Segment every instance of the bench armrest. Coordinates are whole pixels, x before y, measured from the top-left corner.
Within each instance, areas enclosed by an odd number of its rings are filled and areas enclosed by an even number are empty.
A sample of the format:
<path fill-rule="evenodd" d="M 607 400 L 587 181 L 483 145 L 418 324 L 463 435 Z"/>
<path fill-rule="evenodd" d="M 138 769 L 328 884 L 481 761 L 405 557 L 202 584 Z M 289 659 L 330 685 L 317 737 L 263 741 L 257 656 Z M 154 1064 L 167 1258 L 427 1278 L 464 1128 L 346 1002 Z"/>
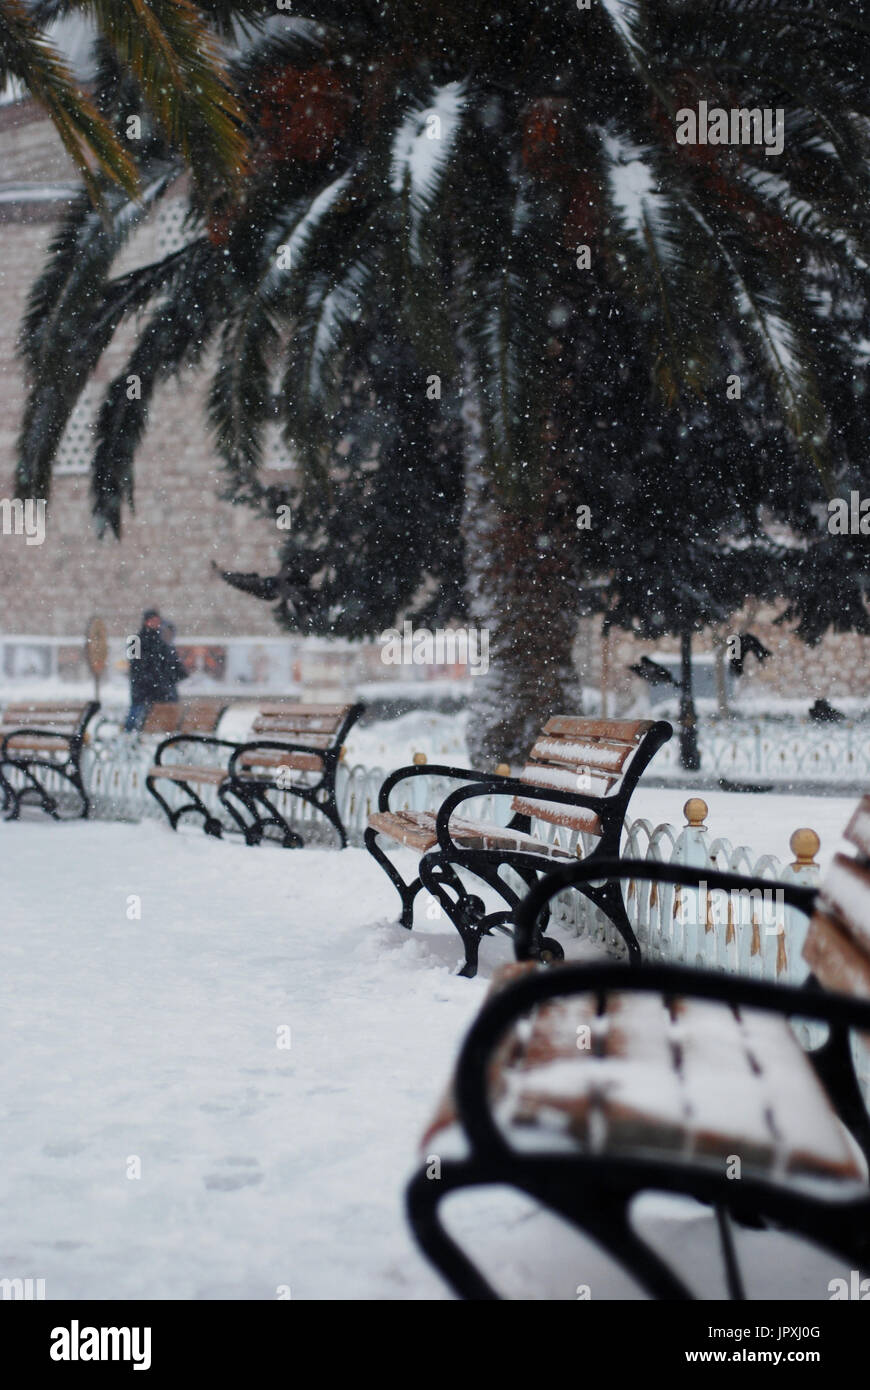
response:
<path fill-rule="evenodd" d="M 490 790 L 499 790 L 504 782 L 512 780 L 494 772 L 490 773 L 435 764 L 413 764 L 396 769 L 386 777 L 380 788 L 378 796 L 378 811 L 383 812 L 390 811 L 389 795 L 394 786 L 407 779 L 420 776 L 438 776 L 455 780 L 463 780 L 491 784 Z"/>
<path fill-rule="evenodd" d="M 162 765 L 162 755 L 165 749 L 178 744 L 187 742 L 226 748 L 234 750 L 239 746 L 236 741 L 220 739 L 214 736 L 189 733 L 171 735 L 160 743 L 156 750 L 154 757 L 154 762 L 156 766 Z"/>
<path fill-rule="evenodd" d="M 782 902 L 809 915 L 813 910 L 818 889 L 766 878 L 745 876 L 698 866 L 661 863 L 655 861 L 601 858 L 592 862 L 587 860 L 555 870 L 535 884 L 517 909 L 515 919 L 515 949 L 518 960 L 537 959 L 535 940 L 537 923 L 543 908 L 564 889 L 583 883 L 631 878 L 696 887 L 703 881 L 709 889 L 735 890 L 748 889 L 774 890 L 782 892 Z"/>
<path fill-rule="evenodd" d="M 494 786 L 482 781 L 469 787 L 462 787 L 448 794 L 438 810 L 436 822 L 436 830 L 439 846 L 444 852 L 458 852 L 461 848 L 452 839 L 449 832 L 449 821 L 456 807 L 464 801 L 490 794 L 494 791 L 507 795 L 521 796 L 526 799 L 544 801 L 592 810 L 598 814 L 605 813 L 617 808 L 620 821 L 624 818 L 625 807 L 619 795 L 610 799 L 539 786 L 511 777 L 496 778 L 498 785 Z"/>
<path fill-rule="evenodd" d="M 789 986 L 679 965 L 645 965 L 632 970 L 619 962 L 594 964 L 563 965 L 537 969 L 510 983 L 486 1001 L 470 1029 L 460 1051 L 456 1071 L 456 1101 L 458 1117 L 476 1153 L 510 1156 L 510 1147 L 495 1123 L 489 1104 L 488 1083 L 492 1054 L 508 1029 L 537 1004 L 557 997 L 589 993 L 601 995 L 609 991 L 650 993 L 722 1002 L 791 1017 L 799 1017 L 843 1028 L 870 1031 L 870 1000 L 822 991 L 817 988 Z"/>

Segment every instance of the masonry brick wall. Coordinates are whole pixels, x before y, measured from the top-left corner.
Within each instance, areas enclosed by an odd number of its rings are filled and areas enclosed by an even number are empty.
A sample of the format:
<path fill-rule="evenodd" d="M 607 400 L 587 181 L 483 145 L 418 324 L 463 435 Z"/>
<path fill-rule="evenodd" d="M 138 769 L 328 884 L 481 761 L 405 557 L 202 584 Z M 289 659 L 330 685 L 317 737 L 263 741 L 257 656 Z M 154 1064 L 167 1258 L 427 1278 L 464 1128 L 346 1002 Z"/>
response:
<path fill-rule="evenodd" d="M 186 380 L 161 387 L 153 403 L 147 435 L 136 460 L 135 513 L 125 512 L 122 541 L 97 538 L 90 512 L 89 479 L 85 474 L 54 477 L 44 546 L 26 546 L 22 536 L 0 536 L 0 627 L 4 632 L 78 636 L 92 613 L 103 614 L 112 633 L 126 633 L 136 624 L 144 604 L 155 603 L 186 633 L 237 635 L 276 635 L 269 605 L 231 589 L 211 570 L 212 559 L 223 568 L 268 571 L 275 561 L 278 532 L 272 539 L 267 523 L 248 509 L 219 501 L 222 478 L 219 460 L 207 436 L 203 408 L 207 376 L 191 372 Z M 36 202 L 0 203 L 0 497 L 13 497 L 16 443 L 24 400 L 24 382 L 14 346 L 28 290 L 41 268 L 61 206 Z M 29 102 L 0 111 L 0 189 L 19 182 L 45 185 L 74 177 L 50 123 L 35 117 Z M 119 263 L 119 272 L 151 258 L 155 251 L 157 219 L 153 217 Z M 101 360 L 98 378 L 107 383 L 126 359 L 122 340 Z"/>

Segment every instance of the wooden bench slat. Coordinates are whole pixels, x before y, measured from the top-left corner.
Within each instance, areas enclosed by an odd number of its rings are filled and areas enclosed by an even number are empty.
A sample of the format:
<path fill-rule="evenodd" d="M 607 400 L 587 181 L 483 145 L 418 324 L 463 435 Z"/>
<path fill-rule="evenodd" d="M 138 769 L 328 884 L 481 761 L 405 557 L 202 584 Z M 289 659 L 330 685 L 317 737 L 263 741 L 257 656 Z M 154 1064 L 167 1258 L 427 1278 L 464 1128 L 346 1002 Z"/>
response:
<path fill-rule="evenodd" d="M 530 755 L 530 762 L 599 770 L 607 773 L 618 774 L 636 747 L 632 744 L 599 743 L 572 739 L 538 738 L 533 746 Z"/>
<path fill-rule="evenodd" d="M 286 730 L 282 729 L 273 731 L 253 730 L 255 734 L 270 742 L 304 743 L 310 747 L 325 750 L 331 748 L 335 741 L 333 734 L 317 732 L 312 732 L 308 730 Z M 256 741 L 252 737 L 251 742 Z"/>
<path fill-rule="evenodd" d="M 498 825 L 463 819 L 454 815 L 450 823 L 451 834 L 454 840 L 463 847 L 487 849 L 514 849 L 560 859 L 573 860 L 576 856 L 558 846 L 547 844 L 530 835 Z M 436 812 L 419 812 L 397 811 L 372 813 L 369 817 L 369 824 L 381 833 L 423 854 L 437 845 Z"/>
<path fill-rule="evenodd" d="M 870 959 L 858 948 L 850 935 L 829 915 L 817 911 L 811 920 L 802 953 L 812 973 L 826 988 L 870 999 Z"/>
<path fill-rule="evenodd" d="M 328 703 L 320 704 L 290 703 L 278 701 L 266 701 L 258 703 L 258 711 L 264 714 L 289 714 L 307 716 L 332 716 L 337 719 L 346 715 L 352 706 L 348 704 Z"/>
<path fill-rule="evenodd" d="M 682 1081 L 676 1070 L 671 1035 L 671 1016 L 658 997 L 627 996 L 617 993 L 608 995 L 603 1045 L 604 1065 L 596 1085 L 601 1094 L 604 1129 L 603 1148 L 616 1152 L 642 1144 L 677 1152 L 686 1147 L 686 1106 Z M 655 1138 L 649 1133 L 653 1123 L 656 1130 Z"/>
<path fill-rule="evenodd" d="M 534 799 L 526 799 L 518 795 L 512 803 L 512 810 L 518 814 L 530 816 L 569 830 L 600 836 L 602 832 L 601 820 L 596 813 L 586 808 L 579 807 L 575 808 L 569 805 Z"/>
<path fill-rule="evenodd" d="M 653 721 L 645 720 L 633 721 L 588 719 L 580 716 L 560 716 L 552 716 L 544 726 L 543 734 L 585 739 L 590 738 L 608 740 L 618 743 L 630 740 L 636 745 L 652 726 Z"/>
<path fill-rule="evenodd" d="M 69 751 L 69 744 L 66 739 L 49 735 L 40 736 L 24 735 L 11 737 L 5 745 L 8 752 L 25 751 L 62 752 L 66 755 Z M 0 730 L 0 737 L 4 732 Z"/>
<path fill-rule="evenodd" d="M 204 765 L 161 764 L 152 766 L 149 770 L 147 776 L 155 780 L 161 779 L 218 785 L 227 778 L 226 767 L 213 767 Z"/>
<path fill-rule="evenodd" d="M 182 711 L 180 729 L 186 733 L 200 733 L 207 734 L 215 732 L 228 705 L 227 698 L 199 697 L 182 701 Z"/>
<path fill-rule="evenodd" d="M 820 888 L 820 899 L 854 938 L 859 948 L 870 952 L 870 870 L 857 861 L 842 854 L 836 854 Z"/>
<path fill-rule="evenodd" d="M 82 721 L 79 717 L 68 717 L 38 712 L 34 715 L 18 718 L 4 719 L 0 724 L 0 732 L 5 735 L 18 729 L 36 727 L 53 730 L 71 732 L 77 729 Z"/>
<path fill-rule="evenodd" d="M 679 1044 L 681 1082 L 687 1110 L 686 1127 L 690 1152 L 698 1156 L 723 1160 L 731 1153 L 754 1169 L 773 1168 L 777 1155 L 776 1137 L 771 1125 L 766 1089 L 748 1054 L 740 1022 L 730 1007 L 690 1000 L 677 1000 L 675 1007 L 675 1037 Z"/>
<path fill-rule="evenodd" d="M 272 737 L 283 736 L 292 737 L 299 741 L 304 741 L 314 735 L 334 736 L 342 722 L 334 720 L 330 717 L 318 718 L 314 716 L 286 718 L 271 716 L 257 716 L 251 727 L 253 736 Z"/>
<path fill-rule="evenodd" d="M 275 769 L 284 766 L 293 770 L 321 772 L 323 768 L 323 759 L 316 754 L 293 751 L 281 752 L 277 750 L 253 750 L 241 755 L 235 766 L 247 769 L 259 768 L 266 769 Z"/>
<path fill-rule="evenodd" d="M 779 1171 L 808 1176 L 822 1171 L 838 1177 L 853 1177 L 858 1175 L 855 1158 L 843 1127 L 834 1118 L 830 1102 L 793 1030 L 779 1017 L 760 1011 L 740 1009 L 741 1024 L 748 1050 L 760 1070 L 760 1079 L 767 1101 L 777 1148 L 776 1165 Z"/>
<path fill-rule="evenodd" d="M 605 796 L 616 783 L 617 777 L 595 770 L 581 771 L 571 768 L 546 766 L 538 763 L 526 763 L 520 775 L 520 780 L 541 788 L 550 788 L 571 793 L 580 793 L 592 796 Z"/>
<path fill-rule="evenodd" d="M 863 858 L 870 860 L 870 795 L 864 795 L 852 815 L 844 833 L 844 838 L 856 847 Z"/>
<path fill-rule="evenodd" d="M 147 734 L 164 733 L 168 734 L 178 731 L 181 725 L 182 711 L 181 703 L 175 702 L 157 702 L 150 707 L 142 727 L 142 733 Z"/>

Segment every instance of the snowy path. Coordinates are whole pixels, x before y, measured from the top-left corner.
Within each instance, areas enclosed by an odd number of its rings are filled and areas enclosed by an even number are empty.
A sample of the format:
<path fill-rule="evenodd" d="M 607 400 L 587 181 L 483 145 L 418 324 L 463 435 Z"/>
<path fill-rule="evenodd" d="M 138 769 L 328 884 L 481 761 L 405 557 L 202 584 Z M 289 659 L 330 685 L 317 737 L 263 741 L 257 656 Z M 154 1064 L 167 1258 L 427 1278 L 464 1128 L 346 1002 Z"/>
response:
<path fill-rule="evenodd" d="M 441 1283 L 415 1251 L 402 1214 L 402 1187 L 415 1162 L 415 1143 L 445 1080 L 458 1041 L 479 1004 L 487 982 L 456 979 L 459 941 L 443 923 L 424 921 L 412 936 L 391 923 L 393 891 L 365 852 L 251 850 L 154 825 L 49 824 L 0 825 L 0 1112 L 4 1152 L 0 1170 L 0 1278 L 45 1278 L 48 1298 L 273 1298 L 282 1284 L 297 1298 L 445 1298 Z M 465 1229 L 482 1240 L 506 1290 L 520 1297 L 574 1298 L 577 1285 L 590 1284 L 593 1298 L 637 1295 L 596 1251 L 520 1201 L 497 1193 L 458 1200 Z M 793 1260 L 778 1237 L 746 1235 L 757 1295 L 825 1298 L 832 1261 L 806 1253 Z M 708 1268 L 712 1226 L 704 1209 L 653 1198 L 648 1201 L 649 1229 L 680 1248 L 680 1260 L 709 1298 L 719 1292 Z M 487 948 L 487 973 L 508 948 L 500 939 Z M 141 897 L 141 919 L 127 920 L 129 896 Z M 291 1049 L 276 1046 L 281 1027 L 291 1028 Z M 134 1157 L 141 1161 L 141 1178 L 128 1177 Z"/>

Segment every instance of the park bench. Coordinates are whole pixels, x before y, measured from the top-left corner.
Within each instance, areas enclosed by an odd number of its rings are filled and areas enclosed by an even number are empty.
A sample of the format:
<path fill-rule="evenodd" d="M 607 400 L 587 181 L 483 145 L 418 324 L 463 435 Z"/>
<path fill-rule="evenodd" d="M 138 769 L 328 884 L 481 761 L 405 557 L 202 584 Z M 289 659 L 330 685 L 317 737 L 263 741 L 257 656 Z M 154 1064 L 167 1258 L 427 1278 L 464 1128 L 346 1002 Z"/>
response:
<path fill-rule="evenodd" d="M 0 718 L 0 788 L 7 820 L 18 820 L 25 798 L 36 798 L 41 809 L 56 819 L 61 819 L 56 791 L 49 790 L 52 779 L 60 777 L 71 786 L 76 796 L 77 816 L 87 818 L 89 811 L 89 801 L 81 775 L 81 754 L 87 735 L 87 726 L 99 708 L 97 701 L 73 702 L 48 701 L 7 703 Z M 19 775 L 14 781 L 8 776 L 14 769 Z"/>
<path fill-rule="evenodd" d="M 441 1226 L 437 1206 L 449 1192 L 472 1185 L 510 1184 L 567 1219 L 614 1257 L 654 1298 L 692 1298 L 685 1281 L 639 1234 L 631 1219 L 631 1202 L 644 1191 L 691 1196 L 715 1209 L 728 1296 L 745 1297 L 732 1222 L 785 1229 L 845 1259 L 847 1267 L 870 1271 L 870 1120 L 854 1064 L 857 1057 L 865 1074 L 870 1034 L 870 797 L 865 797 L 846 831 L 857 857 L 838 855 L 820 889 L 778 883 L 785 902 L 811 917 L 802 953 L 811 973 L 800 988 L 676 965 L 540 964 L 540 914 L 553 895 L 583 882 L 587 864 L 557 870 L 531 890 L 517 915 L 514 964 L 504 968 L 462 1046 L 452 1087 L 423 1138 L 424 1167 L 408 1188 L 409 1216 L 418 1241 L 460 1297 L 498 1298 L 492 1286 Z M 598 873 L 719 889 L 769 888 L 772 882 L 686 866 L 626 861 L 598 865 Z M 806 1051 L 789 1020 L 813 1023 Z M 820 1045 L 818 1024 L 828 1025 Z"/>
<path fill-rule="evenodd" d="M 311 804 L 334 825 L 343 847 L 348 843 L 336 800 L 335 779 L 347 734 L 362 712 L 363 705 L 309 705 L 268 702 L 260 704 L 251 726 L 251 740 L 240 742 L 189 732 L 176 733 L 160 743 L 146 778 L 146 786 L 164 811 L 174 830 L 184 814 L 200 814 L 205 832 L 220 838 L 226 826 L 203 801 L 201 792 L 213 787 L 222 807 L 249 844 L 260 844 L 269 826 L 277 827 L 284 847 L 301 847 L 304 843 L 270 796 L 276 792 L 285 792 Z M 174 783 L 189 799 L 173 806 L 161 794 L 156 783 Z M 187 761 L 163 761 L 166 750 L 183 748 Z M 210 757 L 210 762 L 191 762 L 189 747 Z"/>
<path fill-rule="evenodd" d="M 466 950 L 461 975 L 476 975 L 480 938 L 494 930 L 509 932 L 520 895 L 505 880 L 500 870 L 513 869 L 527 888 L 559 861 L 576 862 L 581 832 L 597 841 L 586 863 L 618 857 L 621 833 L 630 798 L 646 766 L 674 731 L 668 722 L 600 720 L 560 716 L 549 719 L 534 744 L 520 778 L 433 765 L 417 765 L 396 770 L 382 783 L 376 812 L 369 816 L 364 844 L 396 886 L 402 903 L 400 921 L 407 929 L 412 927 L 414 898 L 422 886 L 438 901 L 456 928 Z M 429 775 L 470 783 L 451 792 L 437 809 L 424 811 L 390 809 L 391 791 L 410 778 Z M 618 885 L 586 882 L 581 889 L 609 918 L 625 940 L 632 962 L 641 957 Z M 504 827 L 454 815 L 463 802 L 495 795 L 512 797 L 510 821 Z M 417 878 L 407 883 L 377 840 L 380 835 L 420 854 Z M 458 873 L 464 868 L 494 890 L 509 907 L 487 913 L 484 901 L 466 887 Z M 533 821 L 577 834 L 577 851 L 548 840 Z M 544 948 L 558 957 L 562 952 L 557 942 L 547 939 Z"/>

